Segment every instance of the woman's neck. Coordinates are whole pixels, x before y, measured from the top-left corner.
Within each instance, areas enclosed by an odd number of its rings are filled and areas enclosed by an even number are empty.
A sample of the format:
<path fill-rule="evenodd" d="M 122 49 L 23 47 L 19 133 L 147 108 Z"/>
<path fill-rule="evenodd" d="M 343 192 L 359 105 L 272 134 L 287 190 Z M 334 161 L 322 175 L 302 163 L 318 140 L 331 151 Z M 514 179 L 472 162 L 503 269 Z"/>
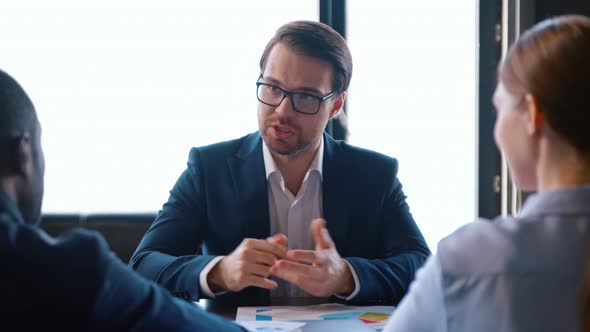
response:
<path fill-rule="evenodd" d="M 537 168 L 538 180 L 538 188 L 539 192 L 561 189 L 578 186 L 586 184 L 590 184 L 590 154 L 585 154 L 581 153 L 570 144 L 560 139 L 552 139 L 550 144 L 548 140 L 544 140 L 541 144 L 541 151 L 539 161 Z"/>

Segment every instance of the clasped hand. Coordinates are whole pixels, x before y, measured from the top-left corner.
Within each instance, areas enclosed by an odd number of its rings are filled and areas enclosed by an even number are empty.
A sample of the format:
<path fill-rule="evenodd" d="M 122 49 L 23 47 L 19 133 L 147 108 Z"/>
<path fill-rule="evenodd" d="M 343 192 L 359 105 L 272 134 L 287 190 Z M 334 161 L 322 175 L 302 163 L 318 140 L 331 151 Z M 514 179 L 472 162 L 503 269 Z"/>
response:
<path fill-rule="evenodd" d="M 327 230 L 323 219 L 315 219 L 311 225 L 311 231 L 316 244 L 315 250 L 286 250 L 287 238 L 282 234 L 277 234 L 265 240 L 246 239 L 229 255 L 223 258 L 211 271 L 208 276 L 208 283 L 214 292 L 225 290 L 236 292 L 250 286 L 254 286 L 269 289 L 274 289 L 278 286 L 276 282 L 268 278 L 272 275 L 292 283 L 314 296 L 327 297 L 336 294 L 348 294 L 354 290 L 354 282 L 351 271 L 338 253 L 334 244 Z"/>

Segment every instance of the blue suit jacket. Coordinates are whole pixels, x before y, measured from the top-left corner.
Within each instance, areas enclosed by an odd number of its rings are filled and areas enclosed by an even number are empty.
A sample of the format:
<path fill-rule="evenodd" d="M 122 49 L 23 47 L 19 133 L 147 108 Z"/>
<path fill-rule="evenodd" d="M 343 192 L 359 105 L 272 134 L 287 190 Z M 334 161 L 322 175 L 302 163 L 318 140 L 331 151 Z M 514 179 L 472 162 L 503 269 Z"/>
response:
<path fill-rule="evenodd" d="M 0 283 L 0 314 L 3 326 L 25 331 L 47 330 L 54 331 L 243 331 L 240 327 L 222 318 L 205 313 L 192 304 L 174 297 L 157 285 L 144 279 L 126 267 L 108 248 L 106 242 L 98 233 L 82 230 L 70 231 L 54 239 L 40 229 L 24 223 L 13 201 L 0 189 L 0 261 L 2 265 Z"/>
<path fill-rule="evenodd" d="M 188 295 L 195 301 L 202 296 L 198 280 L 201 270 L 214 256 L 230 254 L 244 238 L 265 238 L 270 236 L 270 225 L 267 186 L 262 149 L 262 140 L 257 132 L 238 139 L 191 150 L 187 168 L 171 191 L 169 199 L 144 237 L 130 261 L 132 267 L 147 278 L 154 280 L 175 293 Z M 352 264 L 360 279 L 360 293 L 351 301 L 355 303 L 397 303 L 404 295 L 417 269 L 421 267 L 430 252 L 409 211 L 401 185 L 396 176 L 397 164 L 395 159 L 370 151 L 351 146 L 324 134 L 324 151 L 322 183 L 323 213 L 330 233 L 340 254 Z M 226 293 L 216 299 L 253 305 L 268 303 L 269 291 L 251 287 L 237 293 Z"/>

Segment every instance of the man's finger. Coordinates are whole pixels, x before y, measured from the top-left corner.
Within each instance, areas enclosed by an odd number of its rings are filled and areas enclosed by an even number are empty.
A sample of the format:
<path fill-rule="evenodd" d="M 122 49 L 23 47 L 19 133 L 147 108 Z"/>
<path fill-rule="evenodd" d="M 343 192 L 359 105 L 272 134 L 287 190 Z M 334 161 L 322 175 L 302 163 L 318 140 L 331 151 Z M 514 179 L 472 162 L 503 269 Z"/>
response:
<path fill-rule="evenodd" d="M 288 242 L 288 238 L 283 234 L 282 233 L 278 233 L 274 235 L 268 238 L 267 237 L 267 241 L 283 246 L 286 246 Z"/>
<path fill-rule="evenodd" d="M 305 289 L 309 283 L 315 280 L 321 280 L 323 276 L 322 275 L 322 270 L 311 266 L 290 261 L 284 260 L 280 260 L 273 266 L 271 270 L 271 274 Z"/>
<path fill-rule="evenodd" d="M 274 264 L 277 260 L 276 256 L 272 254 L 265 252 L 253 249 L 246 249 L 244 252 L 244 259 L 249 262 L 262 264 L 270 266 L 274 265 Z"/>
<path fill-rule="evenodd" d="M 250 286 L 254 286 L 262 288 L 271 290 L 272 289 L 276 289 L 279 285 L 274 281 L 270 279 L 254 275 L 250 275 L 247 280 L 249 285 Z"/>
<path fill-rule="evenodd" d="M 288 261 L 281 260 L 276 263 L 271 269 L 271 273 L 277 277 L 296 285 L 301 288 L 304 288 L 305 280 L 306 280 L 305 276 L 309 271 L 305 269 L 307 266 L 300 264 Z"/>
<path fill-rule="evenodd" d="M 270 276 L 271 272 L 271 266 L 269 266 L 258 264 L 247 264 L 244 268 L 245 273 L 256 275 L 262 277 L 267 278 Z"/>
<path fill-rule="evenodd" d="M 287 250 L 285 246 L 282 246 L 276 243 L 273 243 L 266 240 L 252 240 L 247 243 L 248 248 L 253 249 L 271 254 L 277 257 L 282 258 L 286 256 Z"/>
<path fill-rule="evenodd" d="M 313 220 L 310 227 L 316 244 L 316 250 L 322 250 L 329 249 L 334 245 L 328 231 L 325 227 L 325 220 L 320 218 L 317 219 Z"/>
<path fill-rule="evenodd" d="M 287 252 L 287 258 L 296 261 L 301 261 L 313 264 L 321 265 L 325 263 L 327 259 L 324 255 L 312 250 L 291 250 Z"/>

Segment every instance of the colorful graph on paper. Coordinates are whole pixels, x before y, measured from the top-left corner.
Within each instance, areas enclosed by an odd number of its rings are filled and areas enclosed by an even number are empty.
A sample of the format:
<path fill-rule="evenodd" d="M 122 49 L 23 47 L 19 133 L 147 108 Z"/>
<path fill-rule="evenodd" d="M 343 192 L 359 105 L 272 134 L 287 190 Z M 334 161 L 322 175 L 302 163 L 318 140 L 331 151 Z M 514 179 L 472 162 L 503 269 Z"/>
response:
<path fill-rule="evenodd" d="M 345 319 L 354 319 L 359 320 L 375 330 L 378 331 L 382 328 L 394 309 L 392 306 L 348 306 L 340 304 L 319 304 L 321 305 L 303 306 L 283 306 L 261 307 L 242 307 L 238 308 L 236 320 L 239 321 L 301 321 L 322 320 Z"/>

